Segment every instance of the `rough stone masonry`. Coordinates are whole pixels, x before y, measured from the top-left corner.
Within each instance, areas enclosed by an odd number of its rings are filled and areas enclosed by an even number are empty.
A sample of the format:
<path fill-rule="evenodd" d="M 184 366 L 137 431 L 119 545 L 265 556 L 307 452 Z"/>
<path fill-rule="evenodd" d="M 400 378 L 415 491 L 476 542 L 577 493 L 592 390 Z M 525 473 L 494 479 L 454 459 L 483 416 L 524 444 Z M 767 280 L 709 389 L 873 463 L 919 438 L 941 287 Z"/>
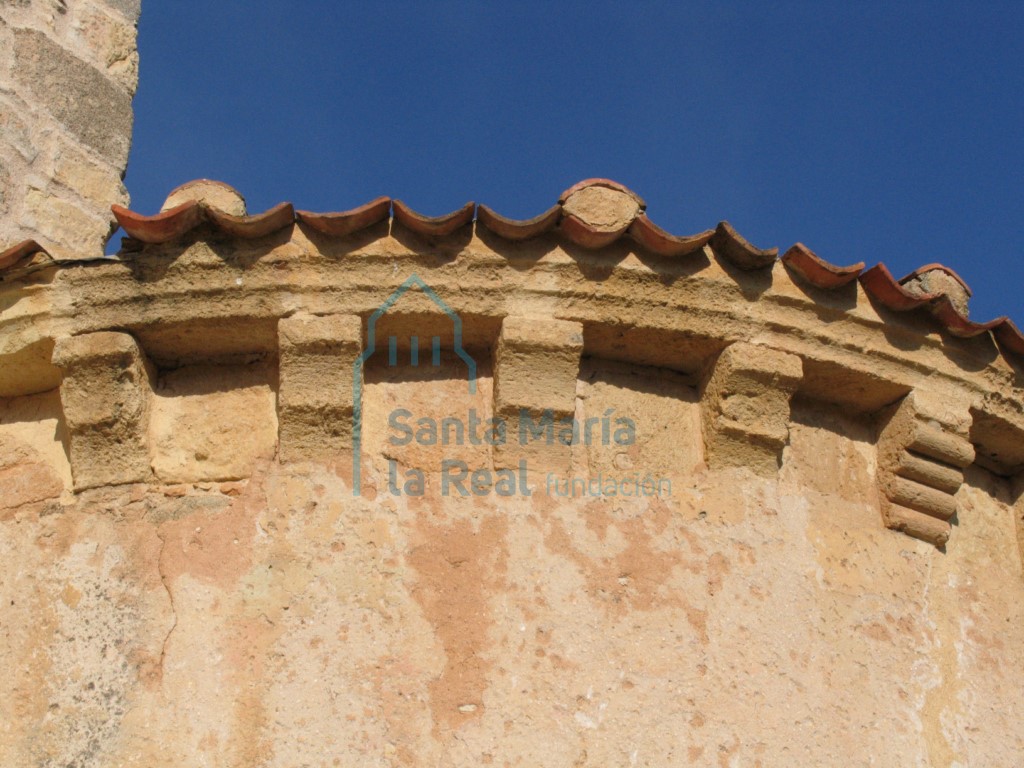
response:
<path fill-rule="evenodd" d="M 133 116 L 131 105 L 138 78 L 136 27 L 140 9 L 138 0 L 1 0 L 0 5 L 0 241 L 9 244 L 32 237 L 55 256 L 84 259 L 102 255 L 104 244 L 116 225 L 109 209 L 113 203 L 127 204 L 128 195 L 122 183 L 130 147 Z"/>

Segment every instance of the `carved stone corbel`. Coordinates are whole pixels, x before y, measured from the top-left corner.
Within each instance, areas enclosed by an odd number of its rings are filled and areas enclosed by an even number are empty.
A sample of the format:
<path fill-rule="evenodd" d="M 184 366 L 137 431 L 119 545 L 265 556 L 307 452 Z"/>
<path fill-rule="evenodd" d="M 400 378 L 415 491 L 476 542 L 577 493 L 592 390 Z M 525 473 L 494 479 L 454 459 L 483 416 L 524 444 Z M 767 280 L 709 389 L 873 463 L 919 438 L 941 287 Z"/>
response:
<path fill-rule="evenodd" d="M 154 375 L 153 368 L 132 335 L 116 332 L 98 332 L 57 340 L 51 361 L 64 372 L 60 395 L 70 441 L 70 461 L 75 491 L 96 487 L 149 481 L 151 477 L 148 433 Z"/>
<path fill-rule="evenodd" d="M 783 450 L 789 439 L 790 401 L 803 377 L 802 361 L 798 356 L 761 346 L 740 342 L 727 347 L 716 360 L 705 379 L 701 399 L 702 422 L 707 464 L 711 467 L 746 467 L 761 475 L 772 476 L 778 471 Z"/>
<path fill-rule="evenodd" d="M 278 326 L 280 353 L 280 387 L 278 396 L 279 454 L 282 461 L 299 461 L 338 455 L 351 449 L 355 386 L 356 362 L 362 352 L 362 326 L 360 318 L 354 315 L 315 316 L 302 314 L 280 320 Z"/>
<path fill-rule="evenodd" d="M 506 430 L 505 443 L 495 447 L 495 463 L 498 468 L 514 468 L 521 459 L 529 464 L 560 472 L 567 471 L 571 465 L 572 446 L 559 439 L 566 432 L 564 425 L 574 419 L 576 387 L 583 347 L 583 327 L 580 323 L 539 317 L 509 316 L 504 319 L 496 351 L 494 382 L 494 413 L 504 421 Z"/>
<path fill-rule="evenodd" d="M 968 438 L 971 420 L 968 404 L 955 403 L 931 393 L 914 391 L 891 409 L 879 434 L 878 447 L 879 480 L 883 498 L 882 509 L 884 522 L 888 527 L 939 546 L 945 545 L 951 531 L 950 519 L 957 513 L 955 496 L 963 482 L 963 470 L 975 460 L 975 450 Z"/>

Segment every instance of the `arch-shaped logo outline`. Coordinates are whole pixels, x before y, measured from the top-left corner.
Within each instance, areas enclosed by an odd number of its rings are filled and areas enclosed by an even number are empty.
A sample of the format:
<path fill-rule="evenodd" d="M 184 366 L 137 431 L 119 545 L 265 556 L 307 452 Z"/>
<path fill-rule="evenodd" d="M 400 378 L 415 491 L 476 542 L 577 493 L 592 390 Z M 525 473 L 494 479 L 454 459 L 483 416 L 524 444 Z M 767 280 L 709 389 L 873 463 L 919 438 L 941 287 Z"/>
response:
<path fill-rule="evenodd" d="M 476 362 L 462 346 L 463 330 L 461 317 L 453 310 L 420 278 L 414 273 L 401 284 L 371 315 L 368 321 L 367 340 L 367 347 L 353 365 L 353 428 L 352 435 L 353 457 L 353 496 L 359 496 L 361 492 L 362 381 L 364 365 L 376 350 L 376 322 L 393 307 L 401 297 L 413 287 L 418 287 L 453 321 L 455 353 L 468 365 L 468 390 L 471 395 L 476 395 Z"/>

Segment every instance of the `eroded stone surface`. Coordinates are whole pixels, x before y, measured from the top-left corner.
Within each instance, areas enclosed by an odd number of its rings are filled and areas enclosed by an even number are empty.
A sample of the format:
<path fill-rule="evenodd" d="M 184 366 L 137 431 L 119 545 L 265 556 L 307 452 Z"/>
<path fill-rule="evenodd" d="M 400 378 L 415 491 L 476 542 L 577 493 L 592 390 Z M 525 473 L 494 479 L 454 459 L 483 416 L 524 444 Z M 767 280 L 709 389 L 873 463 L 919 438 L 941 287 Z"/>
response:
<path fill-rule="evenodd" d="M 971 293 L 965 284 L 952 274 L 943 268 L 935 267 L 921 269 L 910 279 L 903 283 L 903 288 L 916 295 L 932 295 L 941 294 L 947 296 L 958 311 L 966 317 L 969 312 L 969 302 Z"/>
<path fill-rule="evenodd" d="M 362 383 L 363 373 L 357 363 L 362 353 L 362 325 L 360 317 L 348 315 L 314 316 L 300 314 L 282 320 L 278 326 L 280 350 L 280 386 L 279 401 L 281 456 L 285 461 L 336 456 L 351 446 L 355 395 Z"/>
<path fill-rule="evenodd" d="M 571 454 L 563 436 L 565 421 L 571 421 L 575 412 L 575 383 L 578 376 L 583 343 L 583 326 L 579 323 L 537 316 L 511 315 L 504 319 L 495 355 L 495 413 L 504 419 L 507 435 L 504 443 L 496 447 L 496 461 L 503 467 L 516 467 L 522 460 L 553 468 L 568 468 Z"/>
<path fill-rule="evenodd" d="M 962 484 L 964 470 L 975 461 L 975 450 L 968 440 L 971 418 L 967 406 L 924 391 L 914 391 L 886 413 L 879 437 L 879 454 L 881 489 L 886 499 L 882 511 L 889 526 L 940 546 L 944 545 L 950 534 L 950 520 L 957 512 L 956 495 Z"/>
<path fill-rule="evenodd" d="M 148 480 L 150 476 L 149 461 L 149 422 L 154 371 L 136 342 L 130 335 L 116 332 L 98 332 L 59 340 L 54 348 L 53 361 L 65 374 L 59 392 L 68 435 L 72 472 L 76 490 Z"/>
<path fill-rule="evenodd" d="M 277 444 L 276 400 L 272 388 L 273 372 L 262 366 L 189 366 L 161 375 L 154 397 L 152 418 L 149 430 L 152 437 L 152 467 L 157 479 L 167 483 L 237 480 L 249 477 L 257 461 L 274 458 Z"/>
<path fill-rule="evenodd" d="M 634 196 L 620 190 L 599 185 L 582 188 L 570 195 L 564 202 L 563 209 L 566 214 L 574 216 L 598 231 L 611 232 L 620 231 L 629 226 L 640 212 L 640 203 Z"/>
<path fill-rule="evenodd" d="M 185 184 L 172 191 L 163 204 L 160 210 L 165 211 L 190 201 L 198 201 L 227 214 L 238 216 L 244 216 L 247 212 L 245 200 L 238 191 L 224 183 L 205 179 L 200 179 Z"/>
<path fill-rule="evenodd" d="M 48 1 L 0 3 L 0 165 L 5 173 L 6 208 L 0 221 L 0 248 L 7 248 L 24 239 L 34 239 L 61 258 L 94 258 L 102 256 L 107 239 L 115 227 L 109 206 L 128 203 L 128 194 L 121 183 L 129 151 L 133 118 L 131 102 L 138 81 L 138 54 L 136 48 L 137 2 L 104 3 L 99 0 L 79 0 L 72 3 Z"/>
<path fill-rule="evenodd" d="M 261 465 L 245 483 L 130 486 L 23 505 L 3 526 L 0 653 L 15 673 L 2 679 L 0 749 L 9 764 L 238 765 L 355 764 L 377 766 L 442 765 L 703 765 L 721 760 L 782 765 L 796 753 L 811 764 L 1013 764 L 1024 752 L 1020 705 L 1024 586 L 1007 484 L 983 470 L 971 469 L 960 494 L 965 513 L 946 554 L 879 526 L 872 428 L 828 408 L 798 405 L 779 477 L 764 479 L 743 468 L 685 470 L 668 498 L 566 498 L 543 494 L 509 499 L 442 497 L 433 486 L 421 498 L 389 493 L 384 472 L 370 469 L 367 494 L 354 499 L 343 464 Z M 650 376 L 621 370 L 591 385 L 586 401 L 625 402 Z M 886 740 L 863 738 L 886 722 Z M 699 433 L 678 438 L 699 447 Z"/>
<path fill-rule="evenodd" d="M 706 376 L 702 397 L 704 439 L 709 461 L 712 465 L 746 467 L 765 475 L 773 475 L 777 469 L 782 450 L 788 440 L 789 402 L 803 376 L 802 362 L 797 356 L 777 350 L 745 343 L 730 345 L 715 361 Z"/>
<path fill-rule="evenodd" d="M 0 318 L 3 392 L 52 401 L 55 382 L 42 354 L 52 338 L 116 328 L 161 368 L 150 396 L 148 466 L 181 468 L 143 484 L 70 491 L 61 474 L 60 414 L 23 407 L 0 445 L 12 490 L 1 514 L 15 606 L 1 653 L 20 669 L 0 692 L 4 757 L 17 766 L 42 759 L 128 765 L 349 763 L 375 765 L 700 765 L 710 761 L 829 764 L 1017 764 L 1022 753 L 1019 719 L 1020 615 L 1019 486 L 1009 479 L 1020 397 L 1001 361 L 929 337 L 921 319 L 885 325 L 861 292 L 853 308 L 812 305 L 779 267 L 756 301 L 757 276 L 727 274 L 715 263 L 692 275 L 627 254 L 617 262 L 547 244 L 504 255 L 476 238 L 460 253 L 410 253 L 408 244 L 386 237 L 361 246 L 316 246 L 297 228 L 282 243 L 205 242 L 148 249 L 128 263 L 96 264 L 9 286 Z M 452 321 L 422 290 L 411 291 L 397 316 L 378 326 L 378 349 L 366 371 L 364 453 L 359 464 L 345 450 L 302 463 L 276 463 L 282 362 L 294 353 L 314 407 L 344 405 L 313 376 L 321 332 L 282 338 L 280 320 L 345 313 L 364 321 L 413 274 L 422 275 L 464 322 L 463 338 L 477 364 L 477 390 L 469 391 L 466 361 L 454 353 Z M 493 493 L 502 451 L 485 443 L 396 442 L 389 416 L 400 407 L 433 422 L 474 410 L 486 420 L 518 402 L 551 406 L 582 424 L 620 413 L 635 421 L 634 444 L 569 444 L 556 465 L 544 454 L 509 497 Z M 929 432 L 911 440 L 931 463 L 922 471 L 956 506 L 945 551 L 884 527 L 885 454 L 879 411 L 903 402 L 921 404 Z M 103 615 L 101 638 L 45 617 L 97 580 L 112 582 L 93 604 Z M 90 682 L 111 695 L 113 717 L 101 719 L 95 706 L 58 719 L 48 708 L 84 697 Z M 191 388 L 175 418 L 160 428 L 160 382 L 179 378 Z M 444 493 L 446 458 L 493 480 Z M 721 445 L 706 437 L 720 415 L 739 426 Z M 79 543 L 115 554 L 57 561 Z M 508 353 L 517 386 L 500 394 L 501 358 Z M 987 470 L 970 463 L 975 441 L 989 444 Z M 425 340 L 436 335 L 445 349 L 435 367 Z M 228 480 L 204 467 L 238 461 Z M 109 638 L 129 656 L 96 654 Z M 118 677 L 98 668 L 97 656 L 116 660 Z M 598 477 L 616 479 L 617 496 L 607 496 Z M 196 461 L 194 450 L 209 443 L 217 456 Z M 760 431 L 773 439 L 754 448 L 745 437 Z M 885 743 L 863 737 L 886 726 Z M 227 372 L 263 370 L 253 381 Z M 414 364 L 410 337 L 424 340 Z M 351 492 L 357 465 L 363 494 Z M 389 337 L 400 339 L 392 366 Z M 19 593 L 40 596 L 20 608 Z"/>
<path fill-rule="evenodd" d="M 44 34 L 31 30 L 16 30 L 15 35 L 15 54 L 20 66 L 16 73 L 21 83 L 27 85 L 35 96 L 52 115 L 87 146 L 123 166 L 127 160 L 132 120 L 130 96 L 109 83 L 107 79 L 91 67 L 68 53 Z"/>

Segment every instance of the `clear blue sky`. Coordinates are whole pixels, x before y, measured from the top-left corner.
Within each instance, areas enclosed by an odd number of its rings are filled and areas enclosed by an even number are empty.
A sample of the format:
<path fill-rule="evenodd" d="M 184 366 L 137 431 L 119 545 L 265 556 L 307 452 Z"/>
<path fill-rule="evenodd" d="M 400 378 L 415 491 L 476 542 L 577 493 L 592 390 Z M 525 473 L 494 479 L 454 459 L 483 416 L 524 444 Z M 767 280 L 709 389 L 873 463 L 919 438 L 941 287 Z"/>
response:
<path fill-rule="evenodd" d="M 625 183 L 646 199 L 652 220 L 675 234 L 693 234 L 727 218 L 756 245 L 785 247 L 800 240 L 833 263 L 885 261 L 899 276 L 922 264 L 939 260 L 957 270 L 975 290 L 971 316 L 982 321 L 1003 313 L 1024 324 L 1024 3 L 668 3 L 382 3 L 144 0 L 140 31 L 141 72 L 133 147 L 126 180 L 135 210 L 153 214 L 172 187 L 199 176 L 224 180 L 242 191 L 253 213 L 285 200 L 316 211 L 345 210 L 383 194 L 401 198 L 423 213 L 439 215 L 473 199 L 512 217 L 531 217 L 551 206 L 564 188 L 585 177 L 604 176 Z"/>

